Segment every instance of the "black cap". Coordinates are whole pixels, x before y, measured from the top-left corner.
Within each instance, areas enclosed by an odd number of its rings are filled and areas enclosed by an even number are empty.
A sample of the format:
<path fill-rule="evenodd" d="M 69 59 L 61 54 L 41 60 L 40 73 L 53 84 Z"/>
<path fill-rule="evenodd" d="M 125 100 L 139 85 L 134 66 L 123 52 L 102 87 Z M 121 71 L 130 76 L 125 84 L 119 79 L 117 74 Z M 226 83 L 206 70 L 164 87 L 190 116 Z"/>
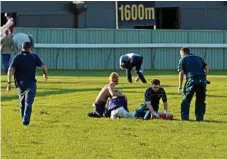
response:
<path fill-rule="evenodd" d="M 22 45 L 23 50 L 24 49 L 28 49 L 32 48 L 32 46 L 30 42 L 24 42 Z"/>

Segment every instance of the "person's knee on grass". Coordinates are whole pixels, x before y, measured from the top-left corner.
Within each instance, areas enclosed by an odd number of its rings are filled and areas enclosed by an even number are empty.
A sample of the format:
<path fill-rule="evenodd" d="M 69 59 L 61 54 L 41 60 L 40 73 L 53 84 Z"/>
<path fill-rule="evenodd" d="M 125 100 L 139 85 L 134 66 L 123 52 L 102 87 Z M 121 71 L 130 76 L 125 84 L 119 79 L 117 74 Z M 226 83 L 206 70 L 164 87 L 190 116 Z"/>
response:
<path fill-rule="evenodd" d="M 118 84 L 119 80 L 119 76 L 116 72 L 112 72 L 109 77 L 109 83 L 104 86 L 101 90 L 96 98 L 95 102 L 94 103 L 94 111 L 90 113 L 88 113 L 88 117 L 103 117 L 104 115 L 106 103 L 108 99 L 114 96 L 122 96 L 122 94 L 116 91 L 115 91 L 114 87 Z"/>
<path fill-rule="evenodd" d="M 145 98 L 145 103 L 143 104 L 135 111 L 134 116 L 134 117 L 138 118 L 142 118 L 146 120 L 152 118 L 159 118 L 159 112 L 158 114 L 159 108 L 159 102 L 161 98 L 164 104 L 164 110 L 167 117 L 168 115 L 168 106 L 166 93 L 164 89 L 160 85 L 160 80 L 156 79 L 155 79 L 151 81 L 151 87 L 147 88 L 144 94 Z"/>
<path fill-rule="evenodd" d="M 112 97 L 112 99 L 110 99 L 107 105 L 107 113 L 110 114 L 110 118 L 131 118 L 133 117 L 132 114 L 129 113 L 128 109 L 128 105 L 127 98 L 124 96 L 121 96 L 117 97 Z M 118 90 L 115 91 L 119 91 L 117 92 L 122 93 Z"/>

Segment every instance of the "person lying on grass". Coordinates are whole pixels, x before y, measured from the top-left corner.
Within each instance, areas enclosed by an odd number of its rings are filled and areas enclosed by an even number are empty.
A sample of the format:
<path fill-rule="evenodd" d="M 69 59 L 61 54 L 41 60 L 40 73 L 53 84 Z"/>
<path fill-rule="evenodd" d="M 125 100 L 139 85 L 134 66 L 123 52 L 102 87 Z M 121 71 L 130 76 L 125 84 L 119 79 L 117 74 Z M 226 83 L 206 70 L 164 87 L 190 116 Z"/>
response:
<path fill-rule="evenodd" d="M 109 100 L 107 104 L 107 109 L 106 107 L 105 115 L 103 116 L 108 117 L 109 117 L 113 119 L 116 118 L 131 118 L 133 117 L 132 114 L 130 114 L 128 110 L 127 99 L 123 94 L 121 91 L 117 90 L 114 91 L 120 94 L 122 94 L 122 96 L 115 96 L 110 99 Z"/>
<path fill-rule="evenodd" d="M 112 72 L 109 77 L 109 83 L 104 86 L 99 93 L 93 105 L 94 107 L 94 111 L 88 114 L 89 117 L 97 117 L 95 118 L 103 117 L 105 109 L 106 101 L 107 103 L 108 98 L 115 96 L 124 96 L 123 94 L 118 92 L 119 91 L 115 91 L 114 87 L 118 84 L 119 80 L 119 76 L 116 72 Z"/>

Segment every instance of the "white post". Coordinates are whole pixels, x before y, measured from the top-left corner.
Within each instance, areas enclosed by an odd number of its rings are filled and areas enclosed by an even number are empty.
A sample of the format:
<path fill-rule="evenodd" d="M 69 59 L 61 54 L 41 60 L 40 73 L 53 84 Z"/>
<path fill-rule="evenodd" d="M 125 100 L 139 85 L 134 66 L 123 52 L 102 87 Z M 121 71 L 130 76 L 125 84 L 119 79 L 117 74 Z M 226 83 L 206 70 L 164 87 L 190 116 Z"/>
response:
<path fill-rule="evenodd" d="M 155 8 L 154 6 L 152 19 L 154 19 L 155 23 L 154 28 L 155 31 L 156 29 L 156 17 L 155 12 Z"/>
<path fill-rule="evenodd" d="M 119 2 L 115 1 L 115 9 L 116 23 L 116 29 L 119 29 L 118 18 L 118 3 Z"/>

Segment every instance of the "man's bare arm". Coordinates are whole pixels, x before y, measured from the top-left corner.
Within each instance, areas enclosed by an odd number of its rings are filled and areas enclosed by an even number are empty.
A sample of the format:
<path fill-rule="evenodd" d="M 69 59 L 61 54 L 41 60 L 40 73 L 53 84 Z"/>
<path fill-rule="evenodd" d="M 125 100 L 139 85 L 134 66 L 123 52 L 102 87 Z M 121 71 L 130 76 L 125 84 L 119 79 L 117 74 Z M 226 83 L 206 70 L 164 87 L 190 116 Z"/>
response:
<path fill-rule="evenodd" d="M 48 79 L 47 74 L 47 69 L 46 65 L 42 65 L 41 68 L 43 73 L 43 77 L 46 79 Z"/>
<path fill-rule="evenodd" d="M 9 84 L 12 80 L 12 77 L 14 73 L 14 68 L 10 67 L 9 66 L 8 73 L 8 82 Z"/>
<path fill-rule="evenodd" d="M 207 76 L 209 71 L 209 70 L 208 66 L 205 66 L 205 71 Z"/>
<path fill-rule="evenodd" d="M 114 88 L 113 84 L 109 84 L 108 87 L 109 92 L 112 97 L 115 96 L 124 96 L 121 92 L 117 91 L 114 90 Z"/>
<path fill-rule="evenodd" d="M 179 73 L 179 88 L 182 88 L 183 79 L 184 77 L 184 73 L 182 69 Z"/>
<path fill-rule="evenodd" d="M 164 111 L 167 112 L 168 112 L 168 103 L 166 102 L 164 102 Z"/>
<path fill-rule="evenodd" d="M 153 106 L 152 106 L 150 101 L 146 101 L 145 103 L 147 107 L 151 113 L 155 113 L 154 112 Z"/>

